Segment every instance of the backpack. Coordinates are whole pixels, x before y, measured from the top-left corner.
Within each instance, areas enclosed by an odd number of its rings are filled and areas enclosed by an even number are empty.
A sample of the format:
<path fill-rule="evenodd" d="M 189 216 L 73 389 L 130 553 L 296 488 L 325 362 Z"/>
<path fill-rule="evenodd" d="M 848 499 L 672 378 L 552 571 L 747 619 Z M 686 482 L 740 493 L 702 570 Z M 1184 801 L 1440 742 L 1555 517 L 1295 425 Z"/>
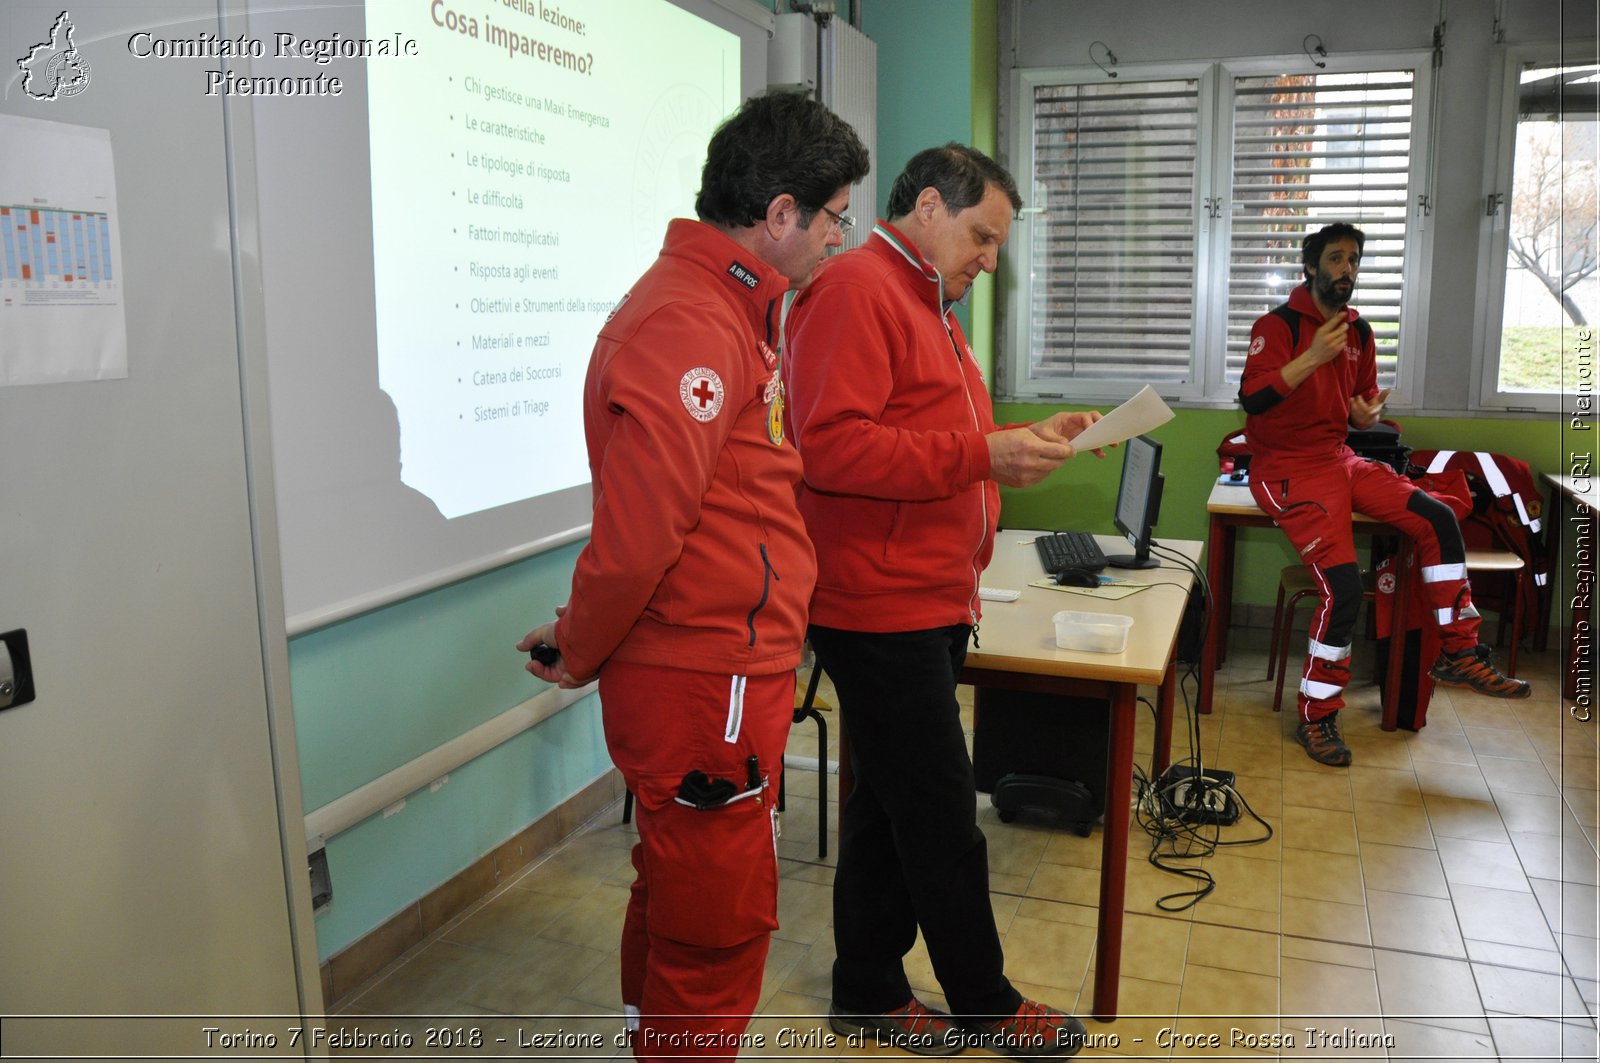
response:
<path fill-rule="evenodd" d="M 1376 631 L 1380 641 L 1377 655 L 1379 676 L 1386 675 L 1389 654 L 1398 643 L 1404 655 L 1396 717 L 1398 727 L 1415 732 L 1424 726 L 1435 683 L 1428 669 L 1439 653 L 1442 640 L 1419 572 L 1413 575 L 1409 602 L 1395 602 L 1398 556 L 1390 555 L 1376 564 L 1374 615 Z M 1417 486 L 1450 507 L 1459 520 L 1470 511 L 1472 503 L 1466 477 L 1455 470 L 1438 473 L 1420 473 L 1412 478 Z"/>
<path fill-rule="evenodd" d="M 1381 420 L 1365 429 L 1350 429 L 1347 436 L 1347 444 L 1357 456 L 1383 463 L 1402 475 L 1406 475 L 1409 470 L 1411 449 L 1401 443 L 1401 430 L 1398 423 L 1390 420 Z"/>
<path fill-rule="evenodd" d="M 1219 463 L 1219 471 L 1224 472 L 1244 471 L 1248 469 L 1251 459 L 1251 450 L 1243 428 L 1232 430 L 1224 436 L 1217 448 Z"/>

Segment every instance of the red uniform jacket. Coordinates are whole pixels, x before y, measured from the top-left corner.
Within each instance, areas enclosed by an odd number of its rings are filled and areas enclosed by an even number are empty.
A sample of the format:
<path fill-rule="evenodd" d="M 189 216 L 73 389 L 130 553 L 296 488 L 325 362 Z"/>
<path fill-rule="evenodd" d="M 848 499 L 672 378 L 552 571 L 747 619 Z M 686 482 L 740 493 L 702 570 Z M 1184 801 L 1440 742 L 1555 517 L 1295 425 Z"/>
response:
<path fill-rule="evenodd" d="M 777 306 L 789 284 L 777 271 L 707 224 L 681 219 L 670 223 L 662 253 L 601 328 L 586 377 L 583 412 L 595 498 L 592 536 L 577 561 L 568 609 L 557 625 L 557 641 L 570 673 L 591 676 L 610 658 L 727 674 L 762 675 L 793 669 L 799 662 L 816 561 L 794 498 L 801 471 L 799 456 L 784 437 L 776 355 Z"/>
<path fill-rule="evenodd" d="M 831 627 L 878 632 L 907 631 L 978 621 L 978 577 L 991 558 L 999 510 L 998 486 L 991 479 L 986 435 L 995 428 L 988 392 L 955 316 L 944 307 L 939 275 L 894 228 L 880 221 L 865 246 L 828 260 L 819 276 L 799 295 L 788 319 L 785 370 L 791 401 L 790 427 L 804 461 L 805 479 L 799 503 L 818 552 L 818 583 L 812 607 L 812 622 Z"/>
<path fill-rule="evenodd" d="M 1321 366 L 1291 392 L 1283 377 L 1282 368 L 1310 346 L 1316 331 L 1325 321 L 1304 283 L 1293 290 L 1287 304 L 1301 315 L 1298 342 L 1291 342 L 1290 328 L 1277 314 L 1267 313 L 1255 321 L 1239 391 L 1240 401 L 1246 412 L 1245 430 L 1253 455 L 1250 467 L 1251 479 L 1284 478 L 1298 469 L 1351 455 L 1346 441 L 1351 396 L 1371 399 L 1378 394 L 1375 347 L 1369 331 L 1364 344 L 1354 326 L 1347 330 L 1344 356 Z M 1350 322 L 1359 316 L 1353 308 L 1344 308 Z"/>

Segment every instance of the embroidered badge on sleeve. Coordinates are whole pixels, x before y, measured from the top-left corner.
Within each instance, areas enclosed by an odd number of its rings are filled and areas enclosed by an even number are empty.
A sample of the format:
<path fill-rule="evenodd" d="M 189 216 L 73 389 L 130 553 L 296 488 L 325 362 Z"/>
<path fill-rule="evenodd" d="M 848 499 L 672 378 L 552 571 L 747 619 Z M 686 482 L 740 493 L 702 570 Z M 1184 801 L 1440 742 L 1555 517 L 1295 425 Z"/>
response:
<path fill-rule="evenodd" d="M 681 400 L 691 416 L 702 422 L 709 422 L 719 414 L 725 401 L 725 387 L 719 375 L 709 367 L 697 367 L 686 372 L 680 380 L 679 392 Z"/>

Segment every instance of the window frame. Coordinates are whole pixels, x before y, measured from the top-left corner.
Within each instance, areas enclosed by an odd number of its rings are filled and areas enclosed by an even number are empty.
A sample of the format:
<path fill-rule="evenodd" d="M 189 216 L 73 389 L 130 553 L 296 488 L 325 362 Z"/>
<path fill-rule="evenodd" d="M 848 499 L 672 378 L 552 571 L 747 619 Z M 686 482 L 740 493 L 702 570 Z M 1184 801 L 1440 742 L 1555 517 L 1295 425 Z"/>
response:
<path fill-rule="evenodd" d="M 1536 392 L 1510 391 L 1500 389 L 1501 345 L 1504 318 L 1514 174 L 1519 112 L 1518 99 L 1522 66 L 1529 62 L 1562 63 L 1575 54 L 1579 63 L 1596 56 L 1597 40 L 1552 40 L 1505 45 L 1500 48 L 1500 90 L 1490 103 L 1489 128 L 1495 132 L 1485 149 L 1486 169 L 1484 193 L 1479 202 L 1481 207 L 1477 299 L 1478 308 L 1472 338 L 1476 371 L 1472 375 L 1471 403 L 1474 409 L 1515 412 L 1562 413 L 1566 391 Z M 1503 195 L 1497 213 L 1488 212 L 1489 196 Z M 1587 326 L 1600 329 L 1600 321 Z M 1564 323 L 1563 329 L 1576 328 Z"/>
<path fill-rule="evenodd" d="M 1118 65 L 1119 83 L 1190 78 L 1198 80 L 1198 152 L 1194 198 L 1193 291 L 1195 316 L 1187 381 L 1156 385 L 1167 400 L 1198 408 L 1235 408 L 1237 385 L 1227 383 L 1227 297 L 1232 229 L 1232 179 L 1234 140 L 1234 79 L 1298 70 L 1307 63 L 1303 55 Z M 1015 103 L 1008 131 L 1013 146 L 1012 163 L 1026 202 L 1003 255 L 1006 320 L 1002 371 L 997 374 L 1001 400 L 1025 402 L 1063 400 L 1093 403 L 1122 401 L 1142 383 L 1136 375 L 1106 380 L 1035 381 L 1028 378 L 1032 328 L 1033 236 L 1032 216 L 1041 211 L 1039 185 L 1034 179 L 1034 89 L 1038 85 L 1104 83 L 1108 74 L 1097 66 L 1017 67 L 1011 75 L 1011 98 Z M 1396 408 L 1421 407 L 1429 305 L 1428 282 L 1432 248 L 1432 219 L 1419 208 L 1418 198 L 1429 193 L 1433 106 L 1437 75 L 1429 51 L 1415 49 L 1331 57 L 1317 73 L 1354 73 L 1404 69 L 1412 71 L 1412 107 L 1401 319 L 1393 403 Z M 1215 219 L 1204 209 L 1207 199 L 1221 199 L 1225 207 Z"/>

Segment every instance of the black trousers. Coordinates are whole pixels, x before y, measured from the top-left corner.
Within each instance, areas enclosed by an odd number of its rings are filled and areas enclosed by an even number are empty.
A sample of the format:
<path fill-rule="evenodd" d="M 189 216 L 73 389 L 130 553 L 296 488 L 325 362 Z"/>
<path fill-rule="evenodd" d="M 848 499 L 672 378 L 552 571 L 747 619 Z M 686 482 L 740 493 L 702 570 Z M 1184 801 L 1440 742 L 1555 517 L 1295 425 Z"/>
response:
<path fill-rule="evenodd" d="M 939 983 L 954 1014 L 1009 1017 L 1023 999 L 1003 974 L 1003 954 L 990 903 L 986 839 L 977 826 L 974 777 L 955 698 L 956 679 L 965 657 L 970 626 L 956 626 L 911 632 L 867 633 L 812 626 L 809 634 L 819 662 L 834 683 L 848 740 L 854 786 L 843 806 L 834 894 L 836 958 L 833 970 L 833 1003 L 846 1014 L 882 1013 L 902 1006 L 913 996 L 902 963 L 920 927 Z"/>

